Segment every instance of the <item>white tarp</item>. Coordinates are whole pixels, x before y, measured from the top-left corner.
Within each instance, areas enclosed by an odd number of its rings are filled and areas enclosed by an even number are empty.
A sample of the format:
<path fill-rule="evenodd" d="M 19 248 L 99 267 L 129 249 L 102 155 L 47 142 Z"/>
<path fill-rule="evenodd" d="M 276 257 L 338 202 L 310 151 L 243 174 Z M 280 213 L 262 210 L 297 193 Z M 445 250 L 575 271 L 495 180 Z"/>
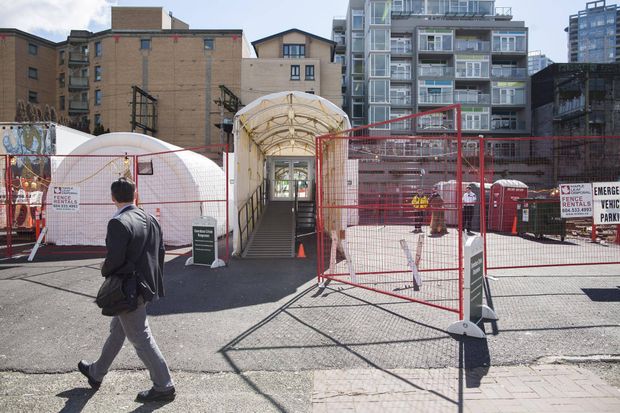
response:
<path fill-rule="evenodd" d="M 146 135 L 122 132 L 101 135 L 86 142 L 75 149 L 70 155 L 90 155 L 63 157 L 52 172 L 50 187 L 77 187 L 80 192 L 80 209 L 74 212 L 57 212 L 52 208 L 47 209 L 47 242 L 59 245 L 105 245 L 106 224 L 116 211 L 110 199 L 110 184 L 128 170 L 133 172 L 133 156 L 180 150 L 181 148 Z M 174 246 L 191 244 L 191 222 L 199 216 L 212 216 L 218 220 L 218 236 L 225 234 L 226 202 L 186 202 L 192 201 L 225 200 L 225 172 L 210 159 L 191 151 L 179 151 L 170 153 L 150 155 L 138 158 L 140 162 L 152 162 L 153 175 L 138 175 L 138 195 L 144 209 L 159 218 L 163 230 L 165 243 Z"/>

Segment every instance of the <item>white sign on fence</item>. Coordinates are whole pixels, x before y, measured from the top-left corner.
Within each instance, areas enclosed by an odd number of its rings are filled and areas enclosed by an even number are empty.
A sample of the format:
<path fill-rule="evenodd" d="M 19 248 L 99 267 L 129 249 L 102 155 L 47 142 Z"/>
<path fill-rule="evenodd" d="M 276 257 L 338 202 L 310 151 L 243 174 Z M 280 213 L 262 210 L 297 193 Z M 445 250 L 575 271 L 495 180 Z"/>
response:
<path fill-rule="evenodd" d="M 52 189 L 52 207 L 55 211 L 64 212 L 78 212 L 80 204 L 80 187 L 60 187 L 54 186 Z"/>
<path fill-rule="evenodd" d="M 612 224 L 620 224 L 620 182 L 598 182 L 593 184 L 593 200 L 594 208 L 593 212 L 594 222 L 597 225 Z"/>
<path fill-rule="evenodd" d="M 592 183 L 572 183 L 570 184 L 560 184 L 561 218 L 592 217 L 592 205 L 593 201 L 592 196 Z"/>

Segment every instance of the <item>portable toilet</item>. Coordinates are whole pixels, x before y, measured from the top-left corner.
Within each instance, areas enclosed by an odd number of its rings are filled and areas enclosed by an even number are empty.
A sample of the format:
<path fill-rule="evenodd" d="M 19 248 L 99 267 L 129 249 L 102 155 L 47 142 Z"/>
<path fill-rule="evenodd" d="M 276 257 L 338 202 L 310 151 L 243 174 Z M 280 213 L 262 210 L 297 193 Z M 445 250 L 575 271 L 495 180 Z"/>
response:
<path fill-rule="evenodd" d="M 456 180 L 451 180 L 449 181 L 442 181 L 437 183 L 438 191 L 444 202 L 444 206 L 450 209 L 445 213 L 446 225 L 456 227 L 458 224 L 458 218 L 461 214 L 461 212 L 456 210 L 458 204 L 457 199 L 457 187 Z M 468 185 L 472 187 L 472 191 L 476 196 L 478 201 L 475 206 L 472 221 L 472 225 L 471 229 L 475 231 L 480 231 L 480 203 L 481 199 L 480 192 L 480 182 L 470 182 L 464 181 L 462 184 L 462 193 L 465 193 L 465 189 Z M 485 183 L 485 200 L 489 199 L 491 184 L 489 183 Z"/>
<path fill-rule="evenodd" d="M 519 198 L 528 198 L 528 189 L 527 185 L 520 181 L 503 179 L 493 183 L 491 187 L 489 197 L 488 220 L 487 230 L 491 231 L 506 232 L 511 232 L 516 216 L 517 202 Z"/>

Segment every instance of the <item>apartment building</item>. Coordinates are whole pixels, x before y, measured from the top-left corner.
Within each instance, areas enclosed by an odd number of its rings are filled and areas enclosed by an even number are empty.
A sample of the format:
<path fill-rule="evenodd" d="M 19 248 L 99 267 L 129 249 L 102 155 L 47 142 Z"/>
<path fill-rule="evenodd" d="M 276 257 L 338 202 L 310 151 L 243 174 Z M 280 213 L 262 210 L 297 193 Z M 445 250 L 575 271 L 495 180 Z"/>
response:
<path fill-rule="evenodd" d="M 533 75 L 539 71 L 554 63 L 554 62 L 545 55 L 541 51 L 537 50 L 538 51 L 532 51 L 528 52 L 528 72 L 529 76 Z"/>
<path fill-rule="evenodd" d="M 605 0 L 586 2 L 586 8 L 569 17 L 569 25 L 565 30 L 568 34 L 568 62 L 596 63 L 611 63 L 620 61 L 620 37 L 618 33 L 620 26 L 620 8 L 616 5 L 607 5 Z"/>
<path fill-rule="evenodd" d="M 525 135 L 530 133 L 530 89 L 528 73 L 528 30 L 522 21 L 512 21 L 511 8 L 495 8 L 495 1 L 483 0 L 350 0 L 346 17 L 333 20 L 333 39 L 337 42 L 336 59 L 346 62 L 343 78 L 344 105 L 354 125 L 379 122 L 456 103 L 462 103 L 462 128 L 465 135 Z M 455 130 L 455 120 L 451 115 L 437 114 L 420 118 L 413 124 L 407 121 L 385 125 L 380 128 L 390 128 L 393 134 L 415 132 L 429 134 L 444 133 Z"/>
<path fill-rule="evenodd" d="M 229 97 L 223 98 L 221 85 L 236 99 L 241 93 L 241 60 L 250 56 L 250 49 L 241 30 L 195 30 L 160 7 L 112 7 L 111 29 L 96 33 L 78 30 L 72 30 L 66 41 L 54 43 L 15 29 L 0 29 L 0 57 L 9 69 L 0 74 L 1 121 L 14 121 L 17 100 L 29 101 L 38 105 L 54 107 L 58 116 L 70 119 L 70 126 L 91 131 L 98 125 L 113 132 L 132 130 L 152 135 L 180 146 L 190 147 L 223 142 L 223 133 L 214 125 L 222 123 L 222 110 L 215 101 L 230 101 Z M 231 118 L 236 109 L 226 104 L 225 117 Z"/>
<path fill-rule="evenodd" d="M 335 48 L 335 42 L 297 29 L 290 29 L 252 42 L 257 58 L 245 58 L 242 62 L 242 75 L 241 100 L 246 104 L 266 94 L 284 91 L 299 91 L 318 95 L 332 102 L 338 106 L 342 107 L 341 78 L 341 64 L 334 62 Z"/>

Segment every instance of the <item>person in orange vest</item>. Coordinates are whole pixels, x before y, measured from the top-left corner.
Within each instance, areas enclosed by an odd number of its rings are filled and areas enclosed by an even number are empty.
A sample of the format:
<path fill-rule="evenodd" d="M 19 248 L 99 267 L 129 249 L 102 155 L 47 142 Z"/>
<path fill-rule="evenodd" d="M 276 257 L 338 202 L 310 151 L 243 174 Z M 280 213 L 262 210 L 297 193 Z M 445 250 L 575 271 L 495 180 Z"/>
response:
<path fill-rule="evenodd" d="M 428 206 L 428 199 L 423 193 L 422 188 L 417 188 L 417 194 L 412 197 L 411 204 L 414 209 L 414 229 L 411 233 L 418 233 L 422 232 L 422 225 L 424 221 L 425 210 Z"/>

